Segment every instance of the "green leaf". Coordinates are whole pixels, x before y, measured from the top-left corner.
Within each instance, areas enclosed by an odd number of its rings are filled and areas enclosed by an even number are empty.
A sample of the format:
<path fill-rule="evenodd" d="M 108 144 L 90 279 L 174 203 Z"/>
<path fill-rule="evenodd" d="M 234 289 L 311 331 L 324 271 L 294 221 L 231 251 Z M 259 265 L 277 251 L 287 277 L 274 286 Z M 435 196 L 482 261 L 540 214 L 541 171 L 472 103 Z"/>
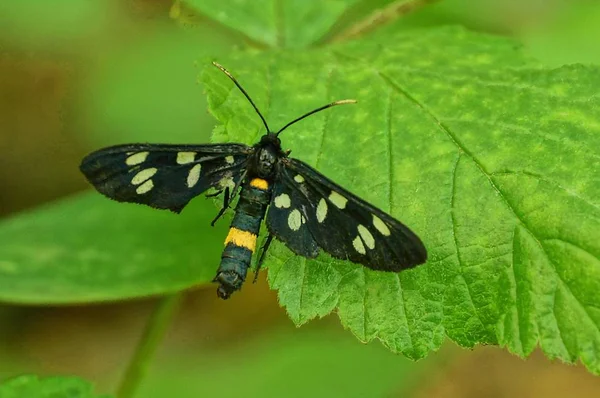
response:
<path fill-rule="evenodd" d="M 393 27 L 349 44 L 306 50 L 301 47 L 321 42 L 341 15 L 362 4 L 341 0 L 330 2 L 331 8 L 296 2 L 242 2 L 237 6 L 189 0 L 190 6 L 264 45 L 295 50 L 236 52 L 221 61 L 240 79 L 275 128 L 304 112 L 334 99 L 357 97 L 359 104 L 328 110 L 303 121 L 283 134 L 284 143 L 299 158 L 319 168 L 325 174 L 405 222 L 423 238 L 431 256 L 427 265 L 397 274 L 375 272 L 347 262 L 336 261 L 324 254 L 314 261 L 294 256 L 282 244 L 275 244 L 267 260 L 270 285 L 279 290 L 279 298 L 297 325 L 336 310 L 343 324 L 363 341 L 380 340 L 392 350 L 417 359 L 438 348 L 446 335 L 463 346 L 500 343 L 521 356 L 528 355 L 538 344 L 548 356 L 570 362 L 580 359 L 593 373 L 600 373 L 600 298 L 598 174 L 599 113 L 597 89 L 600 75 L 598 67 L 571 66 L 549 70 L 524 56 L 514 41 L 452 28 L 395 33 Z M 10 219 L 0 227 L 0 299 L 16 302 L 47 303 L 100 301 L 171 292 L 210 280 L 214 274 L 224 232 L 205 227 L 215 211 L 206 201 L 196 200 L 182 217 L 141 207 L 110 202 L 95 194 Z M 212 67 L 203 75 L 211 111 L 224 124 L 215 130 L 215 139 L 254 143 L 262 133 L 259 119 L 226 77 Z"/>
<path fill-rule="evenodd" d="M 192 34 L 181 31 L 150 35 L 144 35 L 135 42 L 135 52 L 128 46 L 123 50 L 111 54 L 104 67 L 91 75 L 82 99 L 88 109 L 89 117 L 86 129 L 91 130 L 94 146 L 109 145 L 126 142 L 166 142 L 179 143 L 206 142 L 215 121 L 204 111 L 206 99 L 201 88 L 195 83 L 198 68 L 194 64 L 194 60 L 201 54 L 215 53 L 224 40 L 214 35 L 209 39 L 207 29 L 197 29 Z"/>
<path fill-rule="evenodd" d="M 596 42 L 595 38 L 600 37 L 600 2 L 577 2 L 569 4 L 552 22 L 551 26 L 541 31 L 537 29 L 529 29 L 523 33 L 523 40 L 526 44 L 529 51 L 545 63 L 552 66 L 568 63 L 600 63 L 600 52 L 595 50 Z"/>
<path fill-rule="evenodd" d="M 109 398 L 109 395 L 98 395 L 93 392 L 93 386 L 88 381 L 73 377 L 50 377 L 42 378 L 32 375 L 27 375 L 8 380 L 0 385 L 0 398 L 22 398 L 26 397 L 31 398 Z"/>
<path fill-rule="evenodd" d="M 308 326 L 301 334 L 294 330 L 274 330 L 262 336 L 250 336 L 244 343 L 231 346 L 222 345 L 217 349 L 199 348 L 193 352 L 163 357 L 159 366 L 153 367 L 147 382 L 142 386 L 139 396 L 146 398 L 161 398 L 171 396 L 182 398 L 222 396 L 220 397 L 274 397 L 283 396 L 291 398 L 312 396 L 325 397 L 386 397 L 398 392 L 411 390 L 433 365 L 430 360 L 416 365 L 411 361 L 393 355 L 378 343 L 363 347 L 337 327 L 329 331 L 322 323 Z M 347 377 L 359 371 L 361 377 Z M 448 361 L 448 352 L 439 356 Z M 230 382 L 233 374 L 237 382 Z"/>
<path fill-rule="evenodd" d="M 253 40 L 271 47 L 301 48 L 314 43 L 323 37 L 340 17 L 360 1 L 356 0 L 330 0 L 321 2 L 297 0 L 289 1 L 274 0 L 266 1 L 246 1 L 226 2 L 215 0 L 184 0 L 183 2 L 194 10 L 232 29 L 237 30 Z"/>
<path fill-rule="evenodd" d="M 112 202 L 95 192 L 91 192 L 5 221 L 0 229 L 0 300 L 5 302 L 43 304 L 100 302 L 176 292 L 193 286 L 210 282 L 214 276 L 226 231 L 226 223 L 220 222 L 211 230 L 210 223 L 216 210 L 212 202 L 200 199 L 189 205 L 181 215 L 130 204 Z"/>
<path fill-rule="evenodd" d="M 597 93 L 600 77 L 599 67 L 568 66 L 558 69 L 545 69 L 523 56 L 517 44 L 509 40 L 471 33 L 457 27 L 384 35 L 322 50 L 284 52 L 239 52 L 221 61 L 243 84 L 274 129 L 302 113 L 336 99 L 357 98 L 358 105 L 335 108 L 308 118 L 282 134 L 284 148 L 292 148 L 294 156 L 318 168 L 321 172 L 406 223 L 423 238 L 429 252 L 428 264 L 398 274 L 377 272 L 321 254 L 315 261 L 292 255 L 283 244 L 275 244 L 266 261 L 270 285 L 279 291 L 279 300 L 297 325 L 336 310 L 343 324 L 362 341 L 380 340 L 392 350 L 417 359 L 438 348 L 446 335 L 462 346 L 499 343 L 518 355 L 529 355 L 538 344 L 548 356 L 570 362 L 580 359 L 593 373 L 600 373 L 600 193 L 600 155 L 600 102 Z M 216 69 L 208 66 L 202 76 L 212 113 L 226 126 L 226 134 L 220 129 L 217 138 L 253 143 L 262 132 L 259 118 L 231 82 Z"/>
<path fill-rule="evenodd" d="M 109 29 L 115 23 L 111 21 L 111 15 L 114 11 L 114 5 L 104 2 L 74 2 L 70 0 L 58 0 L 51 3 L 43 0 L 31 0 L 26 3 L 20 2 L 1 2 L 0 7 L 0 26 L 4 37 L 9 38 L 12 44 L 18 43 L 31 51 L 52 50 L 60 48 L 64 52 L 71 52 L 76 45 L 74 45 L 74 38 L 80 41 L 82 37 L 92 37 L 105 29 Z"/>

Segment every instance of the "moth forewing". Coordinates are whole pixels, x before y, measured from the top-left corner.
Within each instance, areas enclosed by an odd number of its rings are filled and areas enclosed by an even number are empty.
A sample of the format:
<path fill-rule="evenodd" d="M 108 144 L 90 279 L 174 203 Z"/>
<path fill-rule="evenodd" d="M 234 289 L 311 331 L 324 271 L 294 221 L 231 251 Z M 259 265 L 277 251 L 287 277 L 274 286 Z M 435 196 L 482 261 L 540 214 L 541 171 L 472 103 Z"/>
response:
<path fill-rule="evenodd" d="M 105 148 L 91 153 L 82 160 L 80 169 L 87 179 L 99 192 L 116 201 L 138 203 L 179 213 L 191 199 L 211 188 L 221 189 L 223 185 L 237 182 L 242 174 L 250 148 L 241 144 L 176 145 L 158 144 L 129 144 Z"/>

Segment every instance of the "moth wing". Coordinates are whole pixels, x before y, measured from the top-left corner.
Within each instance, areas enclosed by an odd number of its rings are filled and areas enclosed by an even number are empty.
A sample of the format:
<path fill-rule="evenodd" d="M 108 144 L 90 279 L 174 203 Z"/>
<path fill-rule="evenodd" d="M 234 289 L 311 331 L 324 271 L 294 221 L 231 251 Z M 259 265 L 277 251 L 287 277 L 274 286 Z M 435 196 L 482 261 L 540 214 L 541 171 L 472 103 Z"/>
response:
<path fill-rule="evenodd" d="M 242 144 L 173 145 L 152 144 L 126 144 L 101 149 L 85 156 L 79 168 L 91 184 L 102 194 L 116 201 L 138 203 L 161 209 L 168 209 L 178 214 L 191 199 L 211 188 L 221 189 L 232 187 L 243 177 L 248 157 L 253 149 Z"/>
<path fill-rule="evenodd" d="M 396 271 L 413 267 L 426 261 L 427 252 L 419 237 L 399 221 L 336 184 L 308 165 L 296 159 L 286 158 L 280 162 L 276 181 L 273 190 L 273 195 L 267 218 L 267 226 L 274 235 L 296 253 L 308 257 L 315 257 L 319 247 L 336 258 L 349 260 L 375 270 Z M 301 218 L 298 223 L 298 212 Z"/>

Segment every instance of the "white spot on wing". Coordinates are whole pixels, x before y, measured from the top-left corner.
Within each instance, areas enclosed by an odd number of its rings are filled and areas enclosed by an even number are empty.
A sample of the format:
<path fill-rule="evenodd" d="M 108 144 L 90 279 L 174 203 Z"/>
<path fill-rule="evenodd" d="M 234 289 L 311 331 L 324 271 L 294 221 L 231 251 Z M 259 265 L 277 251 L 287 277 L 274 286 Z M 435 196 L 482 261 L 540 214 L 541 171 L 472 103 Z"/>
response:
<path fill-rule="evenodd" d="M 360 236 L 356 236 L 352 243 L 356 251 L 361 254 L 366 254 L 366 251 L 361 239 Z"/>
<path fill-rule="evenodd" d="M 289 195 L 283 193 L 274 198 L 274 203 L 277 208 L 289 208 L 291 205 L 291 203 Z"/>
<path fill-rule="evenodd" d="M 303 176 L 298 174 L 294 178 L 295 181 L 299 183 L 303 183 L 305 181 Z"/>
<path fill-rule="evenodd" d="M 291 230 L 295 231 L 299 230 L 302 224 L 302 216 L 299 210 L 295 209 L 289 214 L 288 219 L 288 225 Z"/>
<path fill-rule="evenodd" d="M 190 163 L 194 162 L 196 153 L 194 152 L 178 152 L 177 157 L 177 163 L 181 165 Z"/>
<path fill-rule="evenodd" d="M 126 158 L 126 159 L 125 163 L 130 166 L 132 166 L 140 164 L 144 162 L 149 154 L 149 152 L 145 151 L 147 152 L 141 152 L 135 153 Z"/>
<path fill-rule="evenodd" d="M 345 208 L 347 203 L 347 199 L 338 193 L 334 191 L 333 190 L 329 196 L 329 199 L 334 205 L 340 209 L 344 209 Z"/>
<path fill-rule="evenodd" d="M 144 194 L 150 191 L 154 186 L 153 182 L 152 180 L 148 180 L 136 188 L 136 193 L 139 194 Z"/>
<path fill-rule="evenodd" d="M 328 208 L 326 200 L 322 197 L 318 204 L 316 212 L 317 220 L 320 224 L 321 223 L 325 220 L 327 213 Z"/>
<path fill-rule="evenodd" d="M 361 225 L 358 226 L 358 231 L 364 242 L 369 249 L 373 249 L 375 245 L 375 241 L 374 238 L 370 232 L 365 226 Z"/>
<path fill-rule="evenodd" d="M 383 235 L 388 237 L 391 233 L 387 225 L 378 217 L 374 215 L 373 216 L 373 224 L 376 229 Z"/>
<path fill-rule="evenodd" d="M 199 180 L 200 176 L 201 168 L 201 164 L 195 164 L 190 170 L 187 179 L 187 184 L 188 188 L 191 188 L 195 186 Z"/>
<path fill-rule="evenodd" d="M 157 168 L 149 168 L 140 171 L 134 176 L 131 182 L 134 185 L 138 185 L 144 182 L 149 179 L 157 172 Z"/>
<path fill-rule="evenodd" d="M 234 157 L 230 155 L 225 157 L 225 160 L 227 164 L 233 164 L 234 162 Z"/>

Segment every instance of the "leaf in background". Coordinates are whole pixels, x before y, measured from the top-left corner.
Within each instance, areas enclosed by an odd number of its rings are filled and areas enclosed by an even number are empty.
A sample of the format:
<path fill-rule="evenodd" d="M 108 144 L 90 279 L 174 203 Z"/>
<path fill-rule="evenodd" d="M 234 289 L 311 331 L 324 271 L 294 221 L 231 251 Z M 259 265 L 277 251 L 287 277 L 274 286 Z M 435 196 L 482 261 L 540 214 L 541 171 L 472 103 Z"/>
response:
<path fill-rule="evenodd" d="M 162 358 L 159 366 L 155 367 L 139 395 L 145 398 L 161 398 L 169 396 L 183 398 L 219 396 L 224 397 L 305 397 L 309 396 L 324 397 L 388 397 L 410 389 L 418 384 L 434 361 L 450 359 L 447 351 L 436 358 L 415 365 L 412 361 L 393 355 L 378 343 L 363 347 L 337 325 L 333 330 L 325 329 L 322 322 L 299 333 L 294 330 L 271 330 L 268 334 L 258 337 L 250 336 L 242 343 L 229 346 L 224 344 L 217 349 L 196 348 L 193 352 L 180 353 Z M 360 370 L 360 378 L 347 376 Z M 235 382 L 231 382 L 232 373 L 236 375 Z"/>
<path fill-rule="evenodd" d="M 94 191 L 4 221 L 0 230 L 0 300 L 5 302 L 39 304 L 80 303 L 107 301 L 175 292 L 211 281 L 217 269 L 227 224 L 222 222 L 211 228 L 210 223 L 216 210 L 212 202 L 199 199 L 189 205 L 181 215 L 136 205 L 112 202 Z"/>
<path fill-rule="evenodd" d="M 181 0 L 184 4 L 202 14 L 244 34 L 251 39 L 271 47 L 300 48 L 308 46 L 318 41 L 329 32 L 339 18 L 362 1 L 356 0 L 347 0 L 307 1 L 300 0 L 286 1 L 275 0 L 267 1 L 249 1 L 225 2 L 214 0 Z M 393 1 L 390 0 L 378 0 L 374 6 L 382 6 Z"/>
<path fill-rule="evenodd" d="M 22 2 L 0 2 L 0 30 L 6 43 L 17 43 L 29 48 L 28 51 L 50 52 L 59 48 L 64 52 L 72 52 L 75 43 L 81 40 L 100 33 L 111 24 L 111 19 L 119 9 L 111 2 L 74 2 L 70 0 L 57 0 L 50 3 L 44 0 L 31 0 L 26 3 Z"/>
<path fill-rule="evenodd" d="M 273 129 L 307 111 L 335 99 L 358 98 L 359 104 L 332 109 L 311 117 L 282 134 L 283 146 L 345 187 L 402 220 L 422 237 L 430 253 L 428 264 L 399 274 L 377 272 L 323 255 L 312 261 L 294 255 L 281 244 L 276 244 L 265 263 L 269 268 L 269 282 L 297 325 L 337 309 L 341 320 L 361 341 L 380 340 L 391 349 L 417 359 L 438 348 L 446 334 L 462 346 L 500 343 L 519 355 L 527 355 L 539 344 L 547 355 L 571 362 L 580 359 L 593 373 L 600 373 L 600 202 L 600 154 L 600 105 L 597 93 L 600 77 L 598 67 L 569 66 L 554 70 L 541 68 L 525 58 L 513 42 L 447 27 L 363 40 L 319 51 L 240 53 L 219 61 L 230 69 L 259 105 Z M 261 124 L 251 107 L 220 72 L 209 66 L 202 77 L 207 89 L 211 111 L 228 128 L 225 136 L 232 141 L 255 142 Z"/>
<path fill-rule="evenodd" d="M 0 397 L 5 398 L 23 398 L 27 397 L 44 398 L 111 398 L 107 395 L 98 395 L 93 392 L 93 387 L 88 381 L 73 377 L 49 377 L 41 379 L 37 376 L 27 375 L 8 380 L 0 385 Z"/>
<path fill-rule="evenodd" d="M 92 130 L 91 138 L 96 145 L 113 145 L 118 143 L 133 142 L 199 143 L 208 141 L 214 121 L 206 112 L 206 101 L 202 88 L 196 83 L 197 67 L 194 62 L 199 55 L 218 52 L 224 41 L 220 36 L 212 35 L 205 28 L 189 33 L 179 30 L 144 35 L 135 42 L 124 45 L 109 58 L 102 60 L 103 64 L 95 69 L 86 83 L 84 102 L 89 109 L 86 129 Z"/>
<path fill-rule="evenodd" d="M 529 51 L 546 64 L 552 66 L 558 66 L 568 63 L 600 63 L 600 52 L 596 51 L 597 42 L 596 38 L 600 37 L 600 2 L 576 2 L 574 3 L 565 3 L 564 7 L 548 26 L 543 26 L 537 29 L 530 29 L 522 34 L 523 40 L 526 44 Z"/>

